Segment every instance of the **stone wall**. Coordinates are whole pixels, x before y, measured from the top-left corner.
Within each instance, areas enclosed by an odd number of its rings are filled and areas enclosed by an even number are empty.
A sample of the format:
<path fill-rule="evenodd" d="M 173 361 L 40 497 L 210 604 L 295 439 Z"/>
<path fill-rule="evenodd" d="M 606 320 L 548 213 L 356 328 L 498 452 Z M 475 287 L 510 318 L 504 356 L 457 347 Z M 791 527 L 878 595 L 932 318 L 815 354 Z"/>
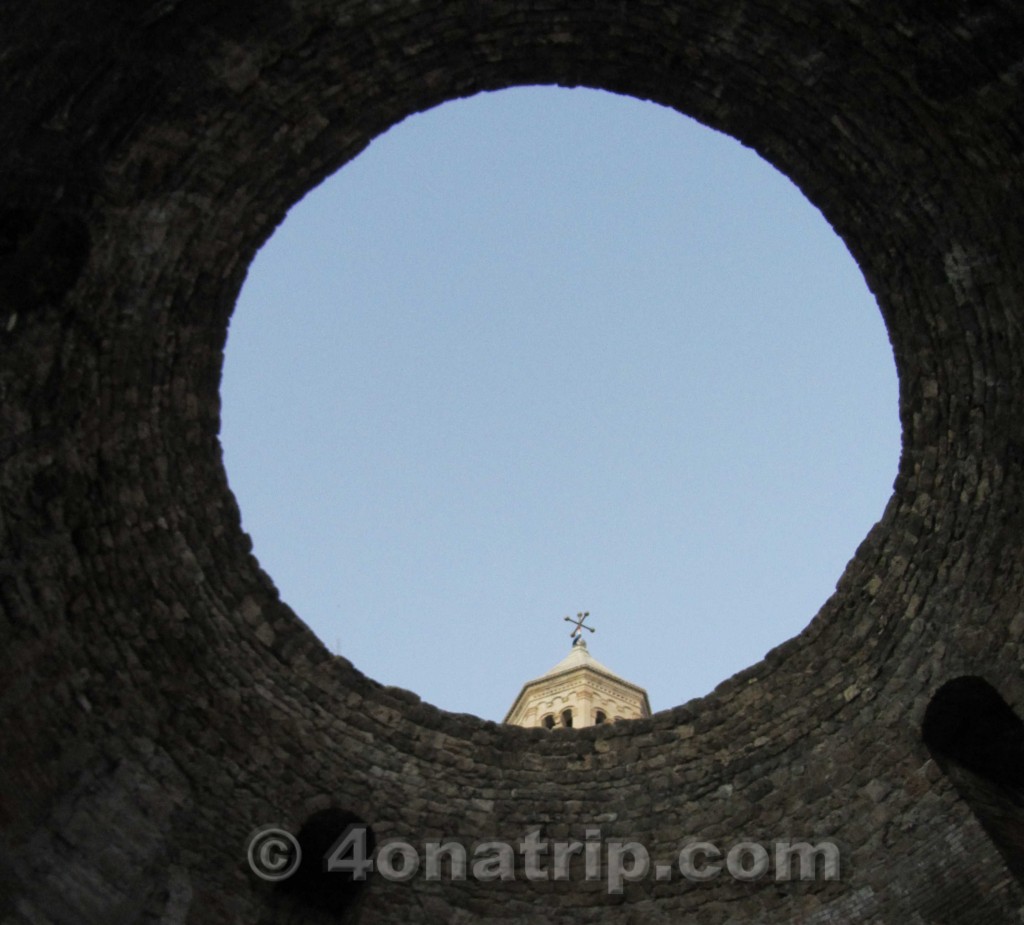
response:
<path fill-rule="evenodd" d="M 504 839 L 601 836 L 642 842 L 655 859 L 671 860 L 687 835 L 718 843 L 831 838 L 842 852 L 840 881 L 639 880 L 613 896 L 600 881 L 371 880 L 340 918 L 367 924 L 389 922 L 882 923 L 964 925 L 1019 921 L 1024 894 L 1004 859 L 920 737 L 924 712 L 935 690 L 960 675 L 981 676 L 1020 715 L 1024 569 L 1024 312 L 1022 106 L 1024 11 L 1010 0 L 772 0 L 144 0 L 8 1 L 0 14 L 0 178 L 0 630 L 4 643 L 0 689 L 0 923 L 271 923 L 338 921 L 316 898 L 256 878 L 245 859 L 253 828 L 274 820 L 295 832 L 315 812 L 335 806 L 370 823 L 378 839 Z M 810 627 L 705 698 L 636 722 L 549 734 L 443 713 L 404 691 L 379 686 L 325 649 L 281 600 L 253 557 L 220 461 L 218 386 L 227 321 L 250 259 L 294 201 L 403 116 L 456 97 L 519 84 L 588 85 L 662 102 L 736 137 L 784 171 L 833 224 L 862 269 L 888 325 L 900 376 L 903 455 L 892 499 Z"/>

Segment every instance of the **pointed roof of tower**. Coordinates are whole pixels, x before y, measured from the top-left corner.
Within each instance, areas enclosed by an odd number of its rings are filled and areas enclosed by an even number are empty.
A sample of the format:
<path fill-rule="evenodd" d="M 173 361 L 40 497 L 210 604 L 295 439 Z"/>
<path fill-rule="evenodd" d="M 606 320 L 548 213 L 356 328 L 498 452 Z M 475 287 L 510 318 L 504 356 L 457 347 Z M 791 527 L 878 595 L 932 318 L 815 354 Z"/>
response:
<path fill-rule="evenodd" d="M 586 667 L 623 683 L 630 684 L 595 658 L 589 652 L 585 640 L 579 639 L 572 647 L 569 654 L 561 660 L 546 673 L 528 684 L 548 679 L 559 674 L 579 668 Z"/>
<path fill-rule="evenodd" d="M 541 688 L 546 688 L 556 683 L 561 676 L 567 677 L 579 673 L 594 675 L 614 684 L 634 691 L 640 705 L 641 715 L 650 715 L 651 711 L 646 690 L 640 686 L 621 677 L 590 654 L 585 641 L 580 637 L 576 637 L 569 653 L 548 671 L 542 675 L 524 684 L 518 696 L 504 718 L 504 722 L 508 722 L 531 692 Z"/>

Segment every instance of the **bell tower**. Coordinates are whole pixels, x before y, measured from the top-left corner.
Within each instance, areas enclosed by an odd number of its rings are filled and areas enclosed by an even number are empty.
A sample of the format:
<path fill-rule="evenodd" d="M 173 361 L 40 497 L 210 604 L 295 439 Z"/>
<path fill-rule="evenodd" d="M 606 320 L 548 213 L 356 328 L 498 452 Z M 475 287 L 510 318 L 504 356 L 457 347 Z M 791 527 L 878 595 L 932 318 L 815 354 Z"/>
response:
<path fill-rule="evenodd" d="M 621 678 L 591 655 L 583 638 L 583 630 L 594 632 L 593 628 L 584 624 L 589 612 L 580 612 L 575 618 L 565 617 L 567 621 L 574 623 L 571 652 L 542 676 L 525 684 L 504 719 L 505 723 L 527 727 L 563 728 L 588 726 L 650 716 L 651 712 L 647 694 L 643 688 Z"/>

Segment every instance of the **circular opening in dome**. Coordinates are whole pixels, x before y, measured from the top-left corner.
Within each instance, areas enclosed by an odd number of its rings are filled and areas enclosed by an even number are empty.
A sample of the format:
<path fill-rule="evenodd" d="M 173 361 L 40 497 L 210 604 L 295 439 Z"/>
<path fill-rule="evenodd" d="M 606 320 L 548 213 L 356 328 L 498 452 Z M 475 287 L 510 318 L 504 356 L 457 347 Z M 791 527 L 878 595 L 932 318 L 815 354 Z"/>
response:
<path fill-rule="evenodd" d="M 569 651 L 564 615 L 586 607 L 598 631 L 589 645 L 601 662 L 647 691 L 655 711 L 698 697 L 804 628 L 831 593 L 847 562 L 889 498 L 900 452 L 896 373 L 883 321 L 857 267 L 826 221 L 790 181 L 741 144 L 664 107 L 597 91 L 523 87 L 452 102 L 404 121 L 296 205 L 253 262 L 231 323 L 222 388 L 224 460 L 258 559 L 289 604 L 326 644 L 379 682 L 410 688 L 438 707 L 500 720 L 524 682 L 542 674 Z"/>

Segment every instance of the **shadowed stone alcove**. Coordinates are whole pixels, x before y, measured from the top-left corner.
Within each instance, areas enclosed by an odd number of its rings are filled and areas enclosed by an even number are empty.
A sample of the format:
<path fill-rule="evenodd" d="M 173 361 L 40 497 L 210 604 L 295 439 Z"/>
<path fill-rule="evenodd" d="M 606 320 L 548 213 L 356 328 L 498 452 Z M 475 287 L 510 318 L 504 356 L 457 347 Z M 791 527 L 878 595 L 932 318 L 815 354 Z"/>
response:
<path fill-rule="evenodd" d="M 598 826 L 604 839 L 641 842 L 655 861 L 672 861 L 688 837 L 729 845 L 802 838 L 834 841 L 842 855 L 841 881 L 637 880 L 611 896 L 602 882 L 371 880 L 340 916 L 361 923 L 405 922 L 1002 923 L 1016 919 L 1024 894 L 996 847 L 920 737 L 925 710 L 935 692 L 954 677 L 983 676 L 1020 716 L 1024 583 L 1021 131 L 1024 16 L 1012 3 L 655 0 L 629 4 L 599 0 L 380 0 L 207 0 L 59 5 L 18 0 L 6 5 L 0 48 L 3 201 L 0 225 L 0 616 L 5 643 L 0 691 L 0 923 L 337 922 L 338 915 L 255 877 L 245 859 L 253 829 L 276 822 L 296 833 L 314 814 L 336 809 L 367 821 L 379 841 L 476 840 L 577 839 Z M 459 96 L 521 84 L 585 85 L 661 102 L 741 139 L 795 181 L 846 242 L 877 298 L 891 337 L 901 382 L 902 460 L 892 499 L 810 627 L 704 698 L 632 723 L 549 734 L 444 713 L 367 679 L 323 647 L 281 600 L 252 557 L 220 462 L 218 385 L 227 321 L 250 259 L 293 202 L 401 117 Z"/>

